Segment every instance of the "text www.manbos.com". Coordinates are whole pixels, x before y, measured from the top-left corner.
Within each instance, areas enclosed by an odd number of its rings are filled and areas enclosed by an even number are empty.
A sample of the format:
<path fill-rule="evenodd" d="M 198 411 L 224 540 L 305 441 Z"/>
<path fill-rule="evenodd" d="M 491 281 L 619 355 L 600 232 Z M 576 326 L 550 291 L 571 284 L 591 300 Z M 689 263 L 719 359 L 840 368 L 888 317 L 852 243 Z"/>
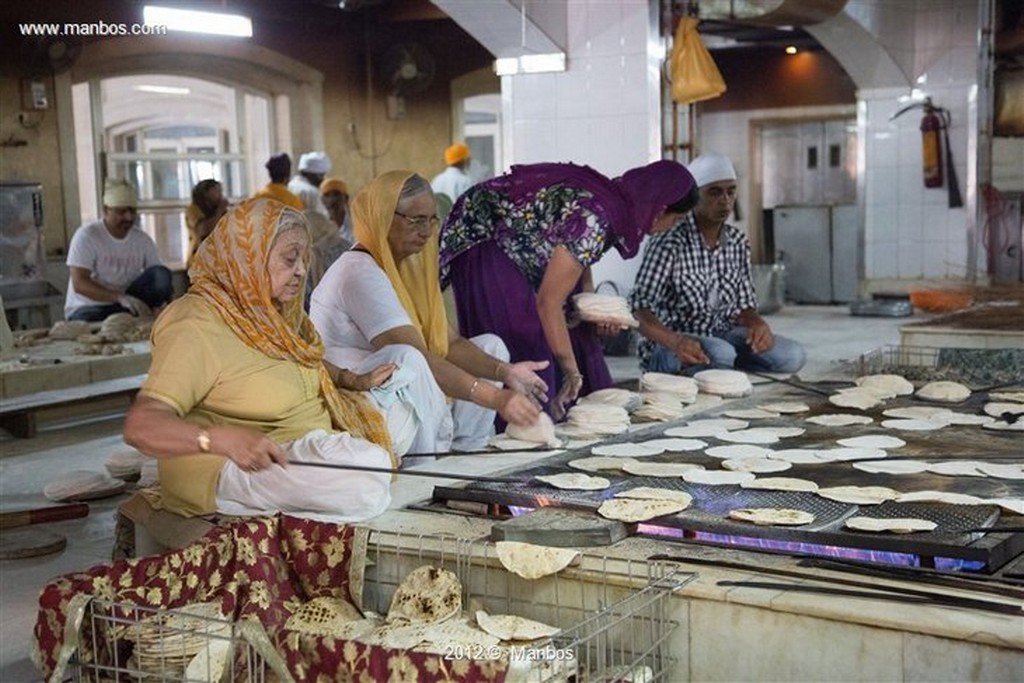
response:
<path fill-rule="evenodd" d="M 97 21 L 85 23 L 29 23 L 19 24 L 19 30 L 22 36 L 53 36 L 57 37 L 76 36 L 94 36 L 167 35 L 167 27 L 162 25 L 111 23 Z"/>

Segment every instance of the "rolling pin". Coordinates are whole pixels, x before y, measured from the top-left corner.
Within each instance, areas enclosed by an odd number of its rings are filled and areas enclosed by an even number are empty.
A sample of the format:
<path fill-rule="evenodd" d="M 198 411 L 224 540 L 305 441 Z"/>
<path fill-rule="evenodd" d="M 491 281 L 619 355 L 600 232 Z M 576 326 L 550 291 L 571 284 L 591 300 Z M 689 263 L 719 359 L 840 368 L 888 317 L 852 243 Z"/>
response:
<path fill-rule="evenodd" d="M 10 529 L 34 524 L 67 520 L 84 517 L 89 514 L 89 506 L 83 503 L 70 504 L 25 510 L 4 512 L 0 513 L 0 529 Z"/>

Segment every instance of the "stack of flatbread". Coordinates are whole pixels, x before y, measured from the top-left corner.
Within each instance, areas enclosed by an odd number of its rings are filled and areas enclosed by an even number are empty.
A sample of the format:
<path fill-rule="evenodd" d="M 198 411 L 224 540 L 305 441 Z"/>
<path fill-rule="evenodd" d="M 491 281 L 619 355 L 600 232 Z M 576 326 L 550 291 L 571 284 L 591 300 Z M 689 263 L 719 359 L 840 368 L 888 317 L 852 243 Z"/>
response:
<path fill-rule="evenodd" d="M 698 384 L 696 380 L 690 377 L 654 372 L 643 373 L 640 379 L 640 386 L 641 392 L 667 393 L 677 396 L 682 403 L 691 403 L 695 401 L 698 393 Z"/>
<path fill-rule="evenodd" d="M 877 390 L 873 387 L 865 386 L 841 389 L 828 397 L 828 401 L 834 405 L 841 407 L 852 408 L 860 410 L 868 410 L 882 404 L 888 395 L 886 392 Z"/>
<path fill-rule="evenodd" d="M 936 381 L 925 384 L 916 393 L 916 397 L 926 400 L 940 402 L 956 403 L 964 401 L 971 396 L 971 392 L 970 388 L 960 383 L 949 381 Z"/>
<path fill-rule="evenodd" d="M 146 618 L 129 626 L 122 637 L 134 642 L 133 652 L 128 661 L 128 665 L 144 674 L 155 674 L 160 677 L 169 677 L 175 680 L 202 680 L 219 681 L 229 663 L 231 648 L 231 635 L 232 623 L 222 616 L 219 603 L 195 603 Z M 186 669 L 191 673 L 186 679 Z"/>
<path fill-rule="evenodd" d="M 595 391 L 579 399 L 577 404 L 596 404 L 616 406 L 622 408 L 631 413 L 640 407 L 643 403 L 643 399 L 639 393 L 623 389 L 613 387 Z"/>
<path fill-rule="evenodd" d="M 612 295 L 606 295 L 594 293 L 583 293 L 574 295 L 573 300 L 581 319 L 590 322 L 604 323 L 634 328 L 639 327 L 639 323 L 632 314 L 630 306 L 624 297 Z"/>
<path fill-rule="evenodd" d="M 748 376 L 742 372 L 733 370 L 713 369 L 699 372 L 694 375 L 700 392 L 725 397 L 739 397 L 748 395 L 752 392 L 753 388 Z"/>
<path fill-rule="evenodd" d="M 636 417 L 649 420 L 662 422 L 675 420 L 685 415 L 686 409 L 678 394 L 666 392 L 657 392 L 645 391 L 642 395 L 644 404 L 633 413 Z"/>
<path fill-rule="evenodd" d="M 900 375 L 890 374 L 876 374 L 858 377 L 855 381 L 856 386 L 873 390 L 882 398 L 886 399 L 898 396 L 908 396 L 914 393 L 914 388 L 913 384 Z"/>
<path fill-rule="evenodd" d="M 135 449 L 128 449 L 112 453 L 103 464 L 112 478 L 128 481 L 136 480 L 140 477 L 143 462 L 145 457 Z"/>
<path fill-rule="evenodd" d="M 591 404 L 577 404 L 569 410 L 566 421 L 567 426 L 571 427 L 579 434 L 589 434 L 597 436 L 617 434 L 627 431 L 630 424 L 630 418 L 628 412 L 623 408 L 611 405 Z"/>

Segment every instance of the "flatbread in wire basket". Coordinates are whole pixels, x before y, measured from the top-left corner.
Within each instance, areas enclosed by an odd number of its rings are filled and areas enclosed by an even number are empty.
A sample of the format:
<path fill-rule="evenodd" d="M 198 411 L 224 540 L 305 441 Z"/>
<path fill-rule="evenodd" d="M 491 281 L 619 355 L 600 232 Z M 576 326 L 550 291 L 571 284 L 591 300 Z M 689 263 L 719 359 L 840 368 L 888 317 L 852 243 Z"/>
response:
<path fill-rule="evenodd" d="M 478 626 L 487 633 L 504 641 L 531 641 L 552 636 L 561 630 L 557 627 L 515 615 L 491 615 L 480 609 L 475 615 Z"/>
<path fill-rule="evenodd" d="M 387 622 L 401 621 L 427 623 L 443 621 L 460 613 L 462 609 L 462 586 L 458 578 L 453 572 L 429 565 L 424 565 L 410 572 L 394 592 L 387 616 Z"/>
<path fill-rule="evenodd" d="M 579 551 L 568 548 L 559 548 L 512 541 L 500 541 L 495 544 L 496 553 L 501 564 L 509 571 L 514 573 L 523 578 L 530 580 L 536 579 L 559 572 L 573 562 L 579 555 Z"/>

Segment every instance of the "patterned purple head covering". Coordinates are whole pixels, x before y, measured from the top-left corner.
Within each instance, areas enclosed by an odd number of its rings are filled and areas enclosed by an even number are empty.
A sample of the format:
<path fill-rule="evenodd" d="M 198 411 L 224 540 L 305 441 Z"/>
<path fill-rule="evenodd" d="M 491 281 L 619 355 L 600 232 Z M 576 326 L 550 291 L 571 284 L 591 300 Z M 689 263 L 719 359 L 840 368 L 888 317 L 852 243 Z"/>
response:
<path fill-rule="evenodd" d="M 663 160 L 627 171 L 622 176 L 612 180 L 591 168 L 568 163 L 547 163 L 513 166 L 507 176 L 509 196 L 514 201 L 525 199 L 543 188 L 558 185 L 582 189 L 592 194 L 599 211 L 610 225 L 614 244 L 624 259 L 635 256 L 644 237 L 648 233 L 655 218 L 664 208 L 685 198 L 695 186 L 694 179 L 684 166 L 674 161 Z"/>
<path fill-rule="evenodd" d="M 616 246 L 623 258 L 630 258 L 637 253 L 644 236 L 648 233 L 655 218 L 667 207 L 685 198 L 695 186 L 694 178 L 684 166 L 672 160 L 663 160 L 629 170 L 613 182 L 625 198 L 628 206 L 629 218 L 623 223 L 612 223 L 619 242 Z"/>

